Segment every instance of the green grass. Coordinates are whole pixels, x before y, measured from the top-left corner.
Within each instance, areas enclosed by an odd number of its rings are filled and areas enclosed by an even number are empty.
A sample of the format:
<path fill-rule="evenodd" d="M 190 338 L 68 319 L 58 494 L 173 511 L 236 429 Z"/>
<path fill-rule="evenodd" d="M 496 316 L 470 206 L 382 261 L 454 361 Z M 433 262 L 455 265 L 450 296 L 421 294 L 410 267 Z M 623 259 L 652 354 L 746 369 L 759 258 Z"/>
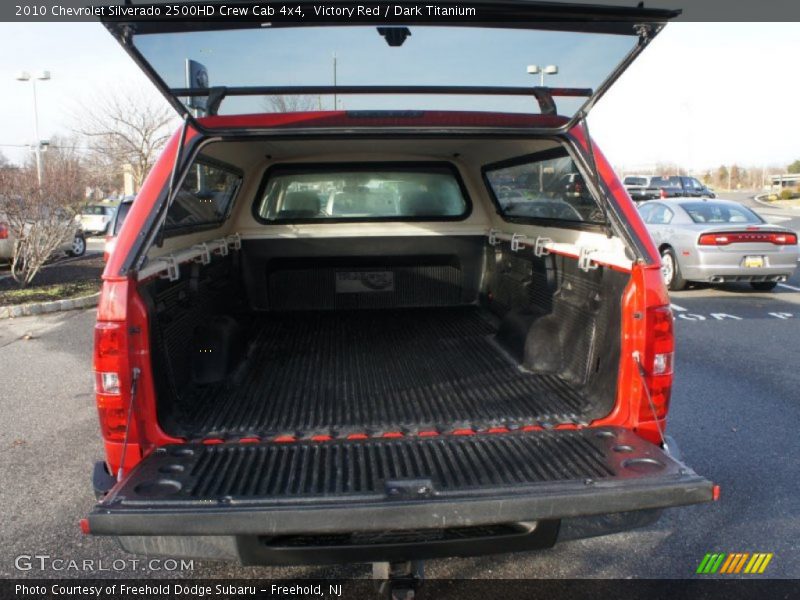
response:
<path fill-rule="evenodd" d="M 86 280 L 81 281 L 40 286 L 33 285 L 26 288 L 0 290 L 0 305 L 16 305 L 73 298 L 90 295 L 100 290 L 100 280 Z"/>

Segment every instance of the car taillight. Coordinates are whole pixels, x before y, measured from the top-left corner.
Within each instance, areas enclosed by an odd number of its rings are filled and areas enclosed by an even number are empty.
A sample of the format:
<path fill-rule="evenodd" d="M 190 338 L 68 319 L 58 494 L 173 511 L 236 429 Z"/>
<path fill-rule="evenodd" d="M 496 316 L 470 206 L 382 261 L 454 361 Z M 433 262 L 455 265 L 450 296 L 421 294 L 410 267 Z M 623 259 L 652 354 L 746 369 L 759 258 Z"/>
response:
<path fill-rule="evenodd" d="M 8 226 L 6 223 L 0 223 L 0 239 L 7 239 L 9 235 L 9 231 Z"/>
<path fill-rule="evenodd" d="M 641 359 L 645 385 L 649 391 L 649 401 L 646 393 L 642 394 L 639 413 L 641 421 L 649 421 L 665 419 L 668 411 L 673 377 L 674 345 L 673 316 L 670 307 L 665 305 L 650 307 L 646 310 L 646 335 L 643 355 Z"/>
<path fill-rule="evenodd" d="M 662 199 L 666 199 L 668 196 L 665 188 L 661 188 L 660 190 L 659 197 Z"/>
<path fill-rule="evenodd" d="M 102 435 L 107 441 L 122 442 L 125 435 L 129 394 L 126 388 L 127 348 L 126 323 L 100 321 L 95 326 L 94 366 L 96 399 Z"/>
<path fill-rule="evenodd" d="M 735 243 L 770 243 L 776 245 L 796 245 L 798 242 L 797 234 L 789 232 L 749 232 L 722 232 L 702 234 L 698 240 L 698 244 L 702 246 L 723 246 Z"/>

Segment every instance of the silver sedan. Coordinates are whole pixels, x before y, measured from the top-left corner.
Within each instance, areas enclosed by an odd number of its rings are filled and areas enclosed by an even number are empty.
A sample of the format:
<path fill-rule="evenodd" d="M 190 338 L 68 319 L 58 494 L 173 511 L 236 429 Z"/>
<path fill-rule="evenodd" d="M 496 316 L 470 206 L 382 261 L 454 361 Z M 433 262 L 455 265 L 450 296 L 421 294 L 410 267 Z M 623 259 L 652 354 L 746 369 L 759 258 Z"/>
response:
<path fill-rule="evenodd" d="M 797 267 L 798 253 L 798 235 L 790 229 L 766 223 L 759 215 L 739 203 L 722 199 L 709 200 L 689 198 L 678 198 L 645 202 L 640 205 L 640 212 L 661 254 L 663 279 L 671 291 L 683 289 L 689 281 L 718 283 L 731 282 L 748 282 L 756 290 L 767 291 L 789 278 Z"/>

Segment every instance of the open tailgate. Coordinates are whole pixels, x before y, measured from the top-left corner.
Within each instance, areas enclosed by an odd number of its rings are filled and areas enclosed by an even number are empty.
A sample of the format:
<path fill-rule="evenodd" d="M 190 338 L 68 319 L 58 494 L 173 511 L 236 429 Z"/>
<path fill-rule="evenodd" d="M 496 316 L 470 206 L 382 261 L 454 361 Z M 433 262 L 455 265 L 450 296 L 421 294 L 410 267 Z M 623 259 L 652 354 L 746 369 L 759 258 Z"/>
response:
<path fill-rule="evenodd" d="M 654 445 L 623 429 L 605 428 L 385 439 L 339 440 L 324 442 L 190 444 L 161 447 L 146 458 L 95 507 L 89 516 L 89 530 L 95 534 L 136 535 L 180 535 L 316 533 L 466 526 L 564 518 L 693 504 L 712 500 L 713 485 Z"/>

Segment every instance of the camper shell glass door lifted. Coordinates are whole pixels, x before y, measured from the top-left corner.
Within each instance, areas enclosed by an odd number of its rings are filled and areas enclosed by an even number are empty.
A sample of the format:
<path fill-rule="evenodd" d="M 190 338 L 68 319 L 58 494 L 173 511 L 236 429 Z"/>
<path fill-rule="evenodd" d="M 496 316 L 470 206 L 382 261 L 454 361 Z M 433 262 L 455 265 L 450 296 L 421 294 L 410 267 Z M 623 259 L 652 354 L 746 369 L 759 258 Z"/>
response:
<path fill-rule="evenodd" d="M 285 20 L 165 21 L 106 19 L 105 24 L 185 119 L 132 204 L 107 265 L 95 334 L 96 393 L 106 457 L 94 470 L 98 502 L 83 525 L 89 533 L 115 536 L 130 552 L 235 559 L 251 564 L 400 561 L 548 547 L 559 540 L 645 525 L 665 508 L 710 501 L 716 488 L 681 462 L 665 431 L 672 386 L 673 322 L 656 249 L 631 200 L 589 135 L 585 114 L 675 12 L 645 9 L 523 2 L 472 3 L 479 19 L 433 24 L 415 16 L 397 24 L 368 19 L 315 22 Z M 532 55 L 559 64 L 556 86 L 543 86 L 525 71 Z"/>
<path fill-rule="evenodd" d="M 307 110 L 411 110 L 487 110 L 506 112 L 555 114 L 557 100 L 559 114 L 575 118 L 586 112 L 677 11 L 528 2 L 464 3 L 476 7 L 478 18 L 443 21 L 410 16 L 397 24 L 369 16 L 314 19 L 313 4 L 298 3 L 304 18 L 276 18 L 265 27 L 262 19 L 245 17 L 220 22 L 207 19 L 132 22 L 124 18 L 105 18 L 106 26 L 182 114 L 246 114 L 278 111 L 276 97 L 291 97 L 290 107 L 299 103 Z M 527 57 L 544 57 L 560 66 L 555 86 L 544 86 L 527 72 Z"/>

